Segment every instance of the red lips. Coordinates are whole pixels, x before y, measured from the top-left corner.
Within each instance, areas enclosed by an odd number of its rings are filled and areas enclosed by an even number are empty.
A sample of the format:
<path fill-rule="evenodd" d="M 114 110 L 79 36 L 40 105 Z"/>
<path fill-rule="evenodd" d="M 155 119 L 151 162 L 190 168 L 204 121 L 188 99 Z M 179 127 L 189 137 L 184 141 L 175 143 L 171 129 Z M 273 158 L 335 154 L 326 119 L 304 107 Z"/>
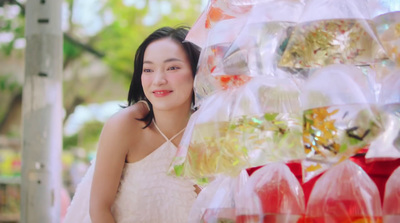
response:
<path fill-rule="evenodd" d="M 168 95 L 173 92 L 170 90 L 156 90 L 151 93 L 153 93 L 155 97 L 163 97 Z"/>

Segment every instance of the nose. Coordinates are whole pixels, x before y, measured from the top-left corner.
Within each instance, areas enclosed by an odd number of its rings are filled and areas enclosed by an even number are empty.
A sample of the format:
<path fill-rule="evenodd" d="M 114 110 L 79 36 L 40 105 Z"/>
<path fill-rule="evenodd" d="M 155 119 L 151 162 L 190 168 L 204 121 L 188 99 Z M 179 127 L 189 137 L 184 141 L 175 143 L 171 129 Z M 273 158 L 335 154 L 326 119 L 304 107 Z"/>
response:
<path fill-rule="evenodd" d="M 159 70 L 159 71 L 156 72 L 155 75 L 153 82 L 156 86 L 162 85 L 167 83 L 166 75 L 165 72 Z"/>

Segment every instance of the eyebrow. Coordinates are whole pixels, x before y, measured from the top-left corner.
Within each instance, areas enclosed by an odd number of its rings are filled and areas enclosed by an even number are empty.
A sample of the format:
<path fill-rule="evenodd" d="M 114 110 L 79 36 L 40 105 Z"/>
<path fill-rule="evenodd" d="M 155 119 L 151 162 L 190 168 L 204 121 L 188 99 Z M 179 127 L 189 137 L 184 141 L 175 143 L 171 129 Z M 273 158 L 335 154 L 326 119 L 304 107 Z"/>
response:
<path fill-rule="evenodd" d="M 181 62 L 183 61 L 177 58 L 170 58 L 163 61 L 165 62 L 163 63 L 175 61 L 180 61 Z M 153 62 L 149 61 L 143 61 L 143 64 L 153 64 Z"/>

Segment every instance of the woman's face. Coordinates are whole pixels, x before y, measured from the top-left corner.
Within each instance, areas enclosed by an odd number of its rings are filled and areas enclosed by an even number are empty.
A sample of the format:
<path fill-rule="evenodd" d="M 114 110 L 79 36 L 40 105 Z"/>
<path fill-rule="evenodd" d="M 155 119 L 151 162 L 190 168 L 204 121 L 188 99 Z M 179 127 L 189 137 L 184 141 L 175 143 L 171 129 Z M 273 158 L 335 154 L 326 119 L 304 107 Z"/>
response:
<path fill-rule="evenodd" d="M 143 89 L 146 97 L 152 104 L 154 110 L 190 109 L 193 91 L 193 79 L 192 72 L 189 60 L 182 46 L 170 38 L 164 38 L 155 41 L 148 45 L 144 53 L 143 68 L 141 78 Z"/>

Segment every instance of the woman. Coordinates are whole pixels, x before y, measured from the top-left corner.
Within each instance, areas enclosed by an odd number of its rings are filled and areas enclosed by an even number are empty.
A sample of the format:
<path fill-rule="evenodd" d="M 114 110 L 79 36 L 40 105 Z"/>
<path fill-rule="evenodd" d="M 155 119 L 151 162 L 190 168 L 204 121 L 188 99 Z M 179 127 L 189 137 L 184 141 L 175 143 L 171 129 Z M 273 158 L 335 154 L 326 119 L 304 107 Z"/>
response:
<path fill-rule="evenodd" d="M 188 31 L 185 27 L 174 28 L 165 27 L 157 30 L 147 37 L 139 47 L 135 55 L 134 70 L 128 96 L 128 106 L 109 119 L 105 124 L 100 136 L 99 145 L 94 168 L 90 169 L 78 188 L 65 222 L 121 223 L 128 222 L 186 222 L 191 206 L 197 195 L 196 186 L 189 181 L 168 175 L 167 171 L 176 151 L 186 125 L 192 112 L 191 106 L 194 102 L 193 83 L 200 51 L 196 46 L 188 42 L 183 42 Z M 88 197 L 90 192 L 90 202 L 81 197 Z M 89 193 L 88 184 L 92 185 Z M 83 205 L 91 206 L 86 209 Z"/>

